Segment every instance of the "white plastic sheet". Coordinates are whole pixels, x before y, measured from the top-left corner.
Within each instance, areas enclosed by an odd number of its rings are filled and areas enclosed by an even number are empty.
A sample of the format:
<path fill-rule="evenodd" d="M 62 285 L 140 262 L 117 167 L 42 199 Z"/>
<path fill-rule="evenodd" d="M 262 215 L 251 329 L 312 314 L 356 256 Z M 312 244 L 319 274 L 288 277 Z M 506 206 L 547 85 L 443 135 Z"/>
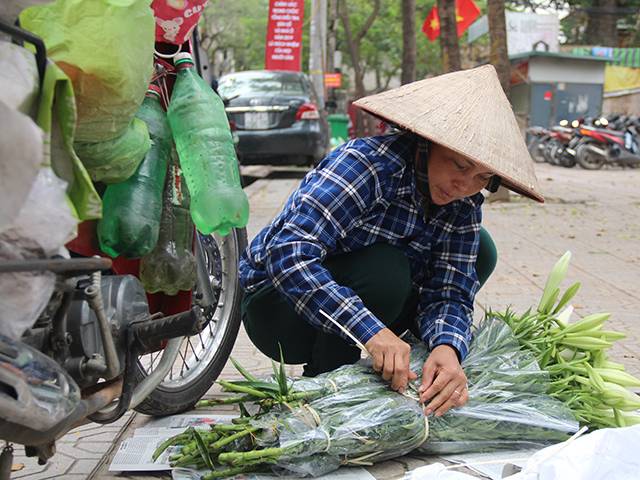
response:
<path fill-rule="evenodd" d="M 409 472 L 405 475 L 403 480 L 477 480 L 477 478 L 462 472 L 459 472 L 453 469 L 447 467 L 441 463 L 435 463 L 423 466 Z"/>
<path fill-rule="evenodd" d="M 32 114 L 37 99 L 39 78 L 34 54 L 25 48 L 6 41 L 0 41 L 0 100 L 13 109 L 28 115 Z"/>
<path fill-rule="evenodd" d="M 640 425 L 630 427 L 599 430 L 575 439 L 553 445 L 533 453 L 525 463 L 521 472 L 503 477 L 504 480 L 637 480 L 640 476 Z M 439 463 L 436 463 L 412 470 L 405 475 L 404 480 L 470 480 L 476 478 Z M 504 457 L 504 452 L 495 452 L 496 461 Z M 474 462 L 471 459 L 470 463 L 472 468 Z"/>
<path fill-rule="evenodd" d="M 2 200 L 0 204 L 0 231 L 10 224 L 17 216 L 27 198 L 43 160 L 43 134 L 41 129 L 26 115 L 10 107 L 0 100 L 0 192 L 2 192 Z"/>
<path fill-rule="evenodd" d="M 531 457 L 521 472 L 508 477 L 511 480 L 633 480 L 640 478 L 640 425 L 630 427 L 603 429 L 583 436 L 573 441 L 565 442 L 542 449 Z"/>

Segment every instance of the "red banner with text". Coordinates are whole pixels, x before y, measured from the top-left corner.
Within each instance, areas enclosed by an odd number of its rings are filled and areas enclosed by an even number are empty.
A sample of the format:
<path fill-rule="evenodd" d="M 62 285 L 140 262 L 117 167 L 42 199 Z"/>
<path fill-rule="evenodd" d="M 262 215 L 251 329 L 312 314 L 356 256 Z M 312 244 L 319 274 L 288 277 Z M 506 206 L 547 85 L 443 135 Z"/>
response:
<path fill-rule="evenodd" d="M 265 70 L 278 70 L 301 71 L 301 63 L 302 33 L 304 15 L 304 0 L 270 0 L 269 7 L 269 13 L 265 54 Z"/>

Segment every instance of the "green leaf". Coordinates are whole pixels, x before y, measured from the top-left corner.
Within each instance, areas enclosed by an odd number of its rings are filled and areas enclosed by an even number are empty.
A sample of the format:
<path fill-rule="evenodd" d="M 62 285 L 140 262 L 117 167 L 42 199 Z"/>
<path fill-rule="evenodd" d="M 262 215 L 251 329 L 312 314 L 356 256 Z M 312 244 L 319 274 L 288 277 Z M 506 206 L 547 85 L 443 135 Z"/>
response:
<path fill-rule="evenodd" d="M 232 357 L 230 357 L 230 360 L 238 372 L 247 380 L 252 382 L 256 382 L 259 381 L 257 378 L 250 373 L 238 362 Z"/>
<path fill-rule="evenodd" d="M 233 385 L 249 387 L 253 389 L 260 390 L 264 390 L 274 392 L 279 392 L 279 386 L 277 383 L 265 381 L 232 381 Z"/>
<path fill-rule="evenodd" d="M 280 361 L 280 365 L 278 375 L 277 377 L 281 395 L 284 396 L 288 395 L 289 391 L 289 387 L 284 365 L 285 365 L 284 360 L 282 348 L 279 342 Z"/>
<path fill-rule="evenodd" d="M 205 463 L 209 469 L 213 470 L 214 468 L 213 462 L 209 453 L 208 449 L 199 432 L 194 428 L 193 435 L 195 440 L 200 454 Z"/>
<path fill-rule="evenodd" d="M 160 455 L 169 447 L 177 443 L 181 439 L 187 436 L 190 433 L 187 429 L 186 431 L 178 434 L 169 438 L 164 441 L 157 447 L 152 456 L 153 463 L 155 462 Z"/>
<path fill-rule="evenodd" d="M 577 293 L 581 286 L 580 282 L 576 282 L 567 289 L 561 298 L 558 304 L 553 311 L 554 314 L 558 313 Z"/>

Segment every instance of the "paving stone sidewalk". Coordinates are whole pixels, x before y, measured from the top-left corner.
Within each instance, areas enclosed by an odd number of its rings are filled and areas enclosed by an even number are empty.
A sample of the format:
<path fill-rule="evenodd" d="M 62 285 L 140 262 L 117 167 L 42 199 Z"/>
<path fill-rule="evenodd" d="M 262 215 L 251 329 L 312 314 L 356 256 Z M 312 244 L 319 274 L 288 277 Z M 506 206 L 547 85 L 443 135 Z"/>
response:
<path fill-rule="evenodd" d="M 579 316 L 602 311 L 612 312 L 611 328 L 627 333 L 627 338 L 617 344 L 611 353 L 615 360 L 623 362 L 631 373 L 640 377 L 640 288 L 640 170 L 613 170 L 587 171 L 579 169 L 564 169 L 543 164 L 535 166 L 547 203 L 540 205 L 511 194 L 511 202 L 487 203 L 483 209 L 483 223 L 497 243 L 499 254 L 498 267 L 477 298 L 477 318 L 481 318 L 483 307 L 502 309 L 509 305 L 520 312 L 536 303 L 541 294 L 547 274 L 557 259 L 567 250 L 572 250 L 573 257 L 565 287 L 576 281 L 582 282 L 582 289 L 573 303 Z M 25 468 L 13 477 L 32 480 L 60 478 L 69 479 L 134 479 L 167 478 L 167 474 L 110 474 L 108 466 L 120 440 L 129 436 L 148 420 L 144 415 L 129 414 L 115 424 L 107 426 L 87 425 L 68 434 L 58 444 L 59 453 L 45 466 L 37 466 L 33 460 L 17 456 L 16 463 L 25 463 Z M 250 238 L 278 212 L 287 197 L 300 181 L 301 171 L 277 169 L 271 172 L 261 169 L 261 175 L 269 174 L 246 188 L 252 209 L 248 230 Z M 251 345 L 242 331 L 234 348 L 233 355 L 252 372 L 265 373 L 270 372 L 270 362 Z M 369 471 L 380 480 L 401 478 L 404 472 L 423 464 L 425 460 L 417 456 L 409 456 L 373 467 Z M 235 371 L 227 365 L 221 375 L 225 378 L 237 378 Z M 290 368 L 290 373 L 298 373 L 300 369 Z M 208 395 L 217 393 L 215 386 Z"/>

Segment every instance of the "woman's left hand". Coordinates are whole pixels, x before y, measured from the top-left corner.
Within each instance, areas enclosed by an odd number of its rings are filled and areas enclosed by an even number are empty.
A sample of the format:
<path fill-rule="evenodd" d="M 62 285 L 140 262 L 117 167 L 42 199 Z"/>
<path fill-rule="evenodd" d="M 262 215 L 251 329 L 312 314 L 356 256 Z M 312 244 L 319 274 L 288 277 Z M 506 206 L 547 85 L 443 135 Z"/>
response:
<path fill-rule="evenodd" d="M 457 354 L 454 348 L 448 345 L 438 345 L 431 352 L 423 368 L 422 383 L 419 389 L 421 403 L 426 404 L 425 411 L 426 416 L 434 411 L 436 416 L 440 416 L 447 412 L 450 408 L 464 405 L 468 400 L 467 378 L 459 362 Z"/>

